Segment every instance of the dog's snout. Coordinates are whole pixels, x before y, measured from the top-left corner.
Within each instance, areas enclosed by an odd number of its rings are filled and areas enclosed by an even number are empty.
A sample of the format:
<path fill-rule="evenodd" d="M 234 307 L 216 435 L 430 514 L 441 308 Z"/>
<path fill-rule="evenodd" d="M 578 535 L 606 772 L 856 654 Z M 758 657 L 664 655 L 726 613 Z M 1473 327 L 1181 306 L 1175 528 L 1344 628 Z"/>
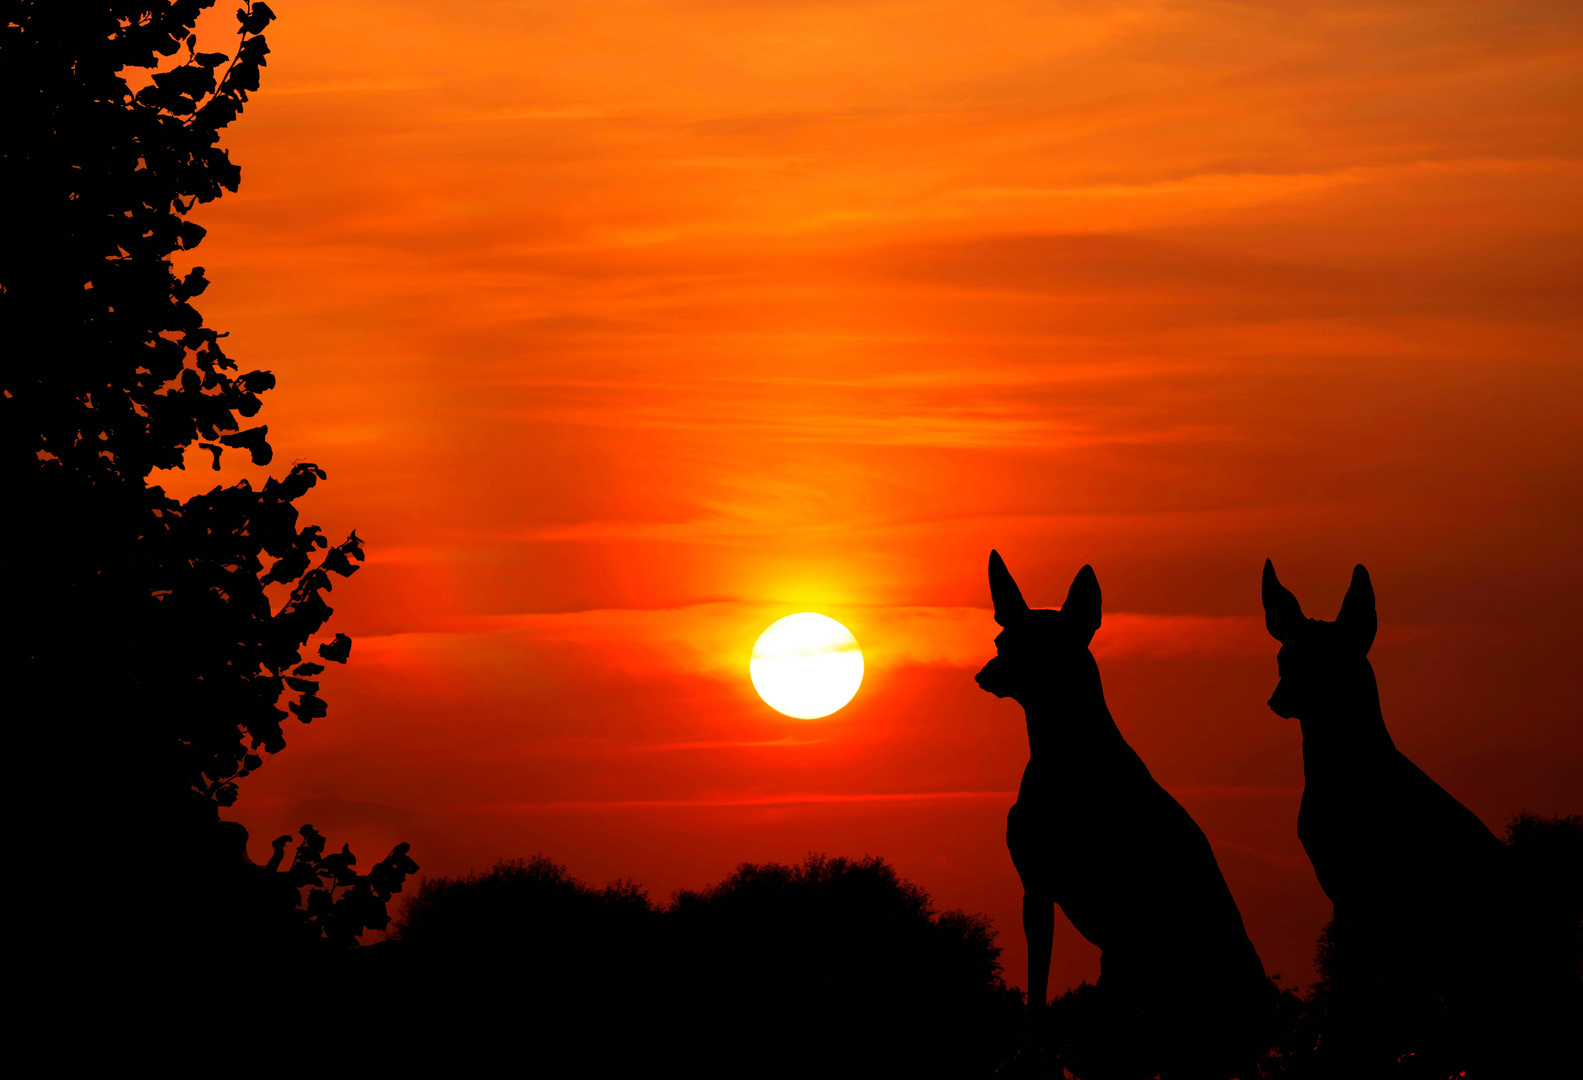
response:
<path fill-rule="evenodd" d="M 1293 719 L 1293 710 L 1290 702 L 1291 692 L 1287 690 L 1284 681 L 1278 684 L 1267 703 L 1269 708 L 1277 715 L 1285 719 Z"/>

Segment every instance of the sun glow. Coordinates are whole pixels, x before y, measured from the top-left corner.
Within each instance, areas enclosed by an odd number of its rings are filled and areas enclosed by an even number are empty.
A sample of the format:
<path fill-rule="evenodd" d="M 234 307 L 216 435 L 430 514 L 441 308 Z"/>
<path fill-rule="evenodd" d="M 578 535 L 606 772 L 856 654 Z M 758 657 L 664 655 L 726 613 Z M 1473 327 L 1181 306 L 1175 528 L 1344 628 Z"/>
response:
<path fill-rule="evenodd" d="M 862 654 L 854 637 L 842 624 L 820 613 L 802 612 L 779 619 L 758 636 L 749 665 L 752 684 L 766 703 L 781 713 L 801 720 L 826 717 L 844 707 L 857 694 L 865 670 Z"/>

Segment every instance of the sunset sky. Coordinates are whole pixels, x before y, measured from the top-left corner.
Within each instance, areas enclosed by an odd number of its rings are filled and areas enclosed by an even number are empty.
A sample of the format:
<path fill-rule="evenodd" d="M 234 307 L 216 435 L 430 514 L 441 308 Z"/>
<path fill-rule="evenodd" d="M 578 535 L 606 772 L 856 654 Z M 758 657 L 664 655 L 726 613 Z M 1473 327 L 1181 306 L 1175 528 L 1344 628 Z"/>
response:
<path fill-rule="evenodd" d="M 1277 645 L 1263 631 L 1258 571 L 1268 555 L 1311 616 L 1333 618 L 1355 562 L 1372 572 L 1382 628 L 1372 655 L 1396 744 L 1498 832 L 1515 811 L 1583 812 L 1583 363 L 1583 8 L 1572 2 L 1051 3 L 668 0 L 600 3 L 275 0 L 265 84 L 226 138 L 244 185 L 195 216 L 211 233 L 195 254 L 214 283 L 199 305 L 239 362 L 280 376 L 265 408 L 276 464 L 210 473 L 204 451 L 158 481 L 178 496 L 314 460 L 331 478 L 303 503 L 305 520 L 367 539 L 369 563 L 330 597 L 353 659 L 325 677 L 330 711 L 244 784 L 235 810 L 262 862 L 271 838 L 310 821 L 369 864 L 404 839 L 427 874 L 453 874 L 541 851 L 591 882 L 633 876 L 657 899 L 720 879 L 739 861 L 877 853 L 936 898 L 995 918 L 1011 982 L 1024 982 L 1019 889 L 1002 831 L 1027 753 L 1020 708 L 979 691 L 970 677 L 993 652 L 985 560 L 998 547 L 1034 606 L 1058 606 L 1076 569 L 1093 564 L 1106 602 L 1094 649 L 1121 732 L 1207 832 L 1268 970 L 1305 984 L 1328 906 L 1294 833 L 1302 780 L 1299 730 L 1267 709 Z M 826 720 L 791 721 L 757 699 L 746 672 L 754 637 L 782 614 L 825 612 L 853 630 L 868 665 L 857 699 Z M 1061 921 L 1051 989 L 1097 976 L 1097 952 Z M 228 9 L 200 27 L 201 49 L 234 42 Z"/>

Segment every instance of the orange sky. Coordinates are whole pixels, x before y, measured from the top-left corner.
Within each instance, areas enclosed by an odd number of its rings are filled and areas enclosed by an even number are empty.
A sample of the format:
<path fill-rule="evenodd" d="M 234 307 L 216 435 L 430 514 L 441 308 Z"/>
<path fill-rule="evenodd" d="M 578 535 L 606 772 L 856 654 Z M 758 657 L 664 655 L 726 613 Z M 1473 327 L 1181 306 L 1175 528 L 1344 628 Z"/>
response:
<path fill-rule="evenodd" d="M 1324 2 L 1297 4 L 739 2 L 278 2 L 264 87 L 228 137 L 244 186 L 197 216 L 211 233 L 197 253 L 215 283 L 200 305 L 240 362 L 281 376 L 265 410 L 278 465 L 316 460 L 331 476 L 305 503 L 306 519 L 367 538 L 369 565 L 330 598 L 355 644 L 351 666 L 326 676 L 331 711 L 246 784 L 234 814 L 252 829 L 256 858 L 274 835 L 310 821 L 370 861 L 404 838 L 427 873 L 453 873 L 541 850 L 592 881 L 632 875 L 658 896 L 719 879 L 738 861 L 880 853 L 938 900 L 995 917 L 1012 981 L 1023 982 L 1018 887 L 1001 830 L 1027 752 L 1019 709 L 978 691 L 970 676 L 993 651 L 984 560 L 998 546 L 1035 605 L 1056 606 L 1078 566 L 1095 565 L 1108 612 L 1095 644 L 1112 709 L 1129 741 L 1208 832 L 1267 968 L 1304 982 L 1327 906 L 1294 834 L 1302 771 L 1297 726 L 1268 712 L 1276 645 L 1262 633 L 1257 574 L 1267 554 L 1312 614 L 1332 618 L 1355 561 L 1373 572 L 1383 629 L 1372 654 L 1397 744 L 1496 830 L 1516 810 L 1582 811 L 1582 370 L 1583 15 L 1576 4 Z M 865 649 L 869 676 L 853 705 L 825 721 L 789 721 L 760 704 L 746 678 L 752 638 L 776 616 L 812 608 L 844 621 Z M 1063 927 L 1052 987 L 1097 975 L 1097 952 Z M 190 472 L 161 479 L 177 495 L 214 482 L 201 450 Z M 230 40 L 224 12 L 203 46 Z"/>

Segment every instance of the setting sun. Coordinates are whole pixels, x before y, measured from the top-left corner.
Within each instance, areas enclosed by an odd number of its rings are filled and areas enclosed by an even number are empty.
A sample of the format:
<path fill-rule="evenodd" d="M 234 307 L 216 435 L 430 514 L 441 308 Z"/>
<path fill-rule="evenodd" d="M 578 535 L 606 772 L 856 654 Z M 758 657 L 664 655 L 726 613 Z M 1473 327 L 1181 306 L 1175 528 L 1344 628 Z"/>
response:
<path fill-rule="evenodd" d="M 851 701 L 861 684 L 864 668 L 863 656 L 854 637 L 841 623 L 819 613 L 804 612 L 787 616 L 770 625 L 756 640 L 749 665 L 752 682 L 764 701 L 779 712 L 800 719 L 817 719 L 834 713 Z"/>

